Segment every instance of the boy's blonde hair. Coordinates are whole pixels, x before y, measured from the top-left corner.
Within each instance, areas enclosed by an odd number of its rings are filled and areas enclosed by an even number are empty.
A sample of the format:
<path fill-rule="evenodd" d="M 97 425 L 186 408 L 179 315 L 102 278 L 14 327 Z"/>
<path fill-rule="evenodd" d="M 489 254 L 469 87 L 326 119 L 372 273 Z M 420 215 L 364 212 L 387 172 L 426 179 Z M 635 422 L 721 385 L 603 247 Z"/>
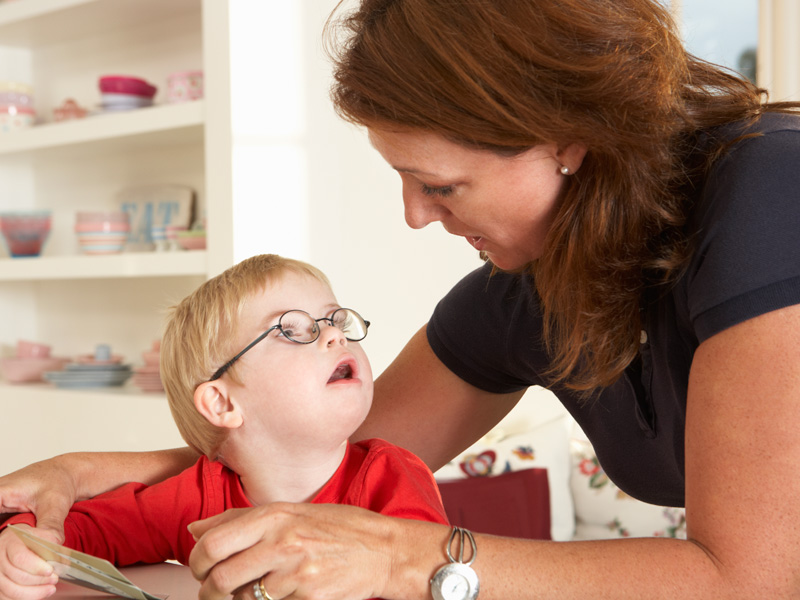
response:
<path fill-rule="evenodd" d="M 330 282 L 320 270 L 307 263 L 266 253 L 246 259 L 204 283 L 170 310 L 162 340 L 160 364 L 161 376 L 173 417 L 183 438 L 190 447 L 212 459 L 216 458 L 221 444 L 226 439 L 228 430 L 211 425 L 195 408 L 194 395 L 196 388 L 211 377 L 216 370 L 240 350 L 235 341 L 242 309 L 250 299 L 289 272 L 312 276 L 330 287 Z M 238 382 L 235 364 L 226 374 Z"/>

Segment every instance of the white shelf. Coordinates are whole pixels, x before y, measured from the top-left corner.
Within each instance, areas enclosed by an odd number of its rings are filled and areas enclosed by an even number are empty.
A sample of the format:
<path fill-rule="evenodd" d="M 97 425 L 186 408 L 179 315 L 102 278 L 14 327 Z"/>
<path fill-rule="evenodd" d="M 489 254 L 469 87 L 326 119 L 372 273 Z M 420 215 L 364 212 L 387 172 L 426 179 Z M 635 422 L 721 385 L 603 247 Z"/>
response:
<path fill-rule="evenodd" d="M 87 35 L 150 23 L 187 13 L 200 11 L 200 0 L 17 0 L 0 5 L 0 45 L 33 48 L 82 39 Z"/>
<path fill-rule="evenodd" d="M 207 271 L 207 252 L 199 250 L 191 251 L 124 253 L 110 255 L 62 256 L 0 259 L 0 282 L 23 281 L 131 278 L 146 277 L 205 275 Z"/>
<path fill-rule="evenodd" d="M 0 138 L 0 156 L 36 151 L 63 148 L 73 149 L 77 146 L 87 144 L 106 144 L 121 148 L 142 144 L 155 145 L 161 142 L 175 144 L 202 140 L 205 111 L 205 101 L 199 100 L 192 102 L 157 106 L 125 112 L 99 115 L 77 120 L 46 124 L 3 134 Z M 93 152 L 106 149 L 92 147 Z"/>
<path fill-rule="evenodd" d="M 18 402 L 33 401 L 49 401 L 80 402 L 88 400 L 116 401 L 125 400 L 135 400 L 167 402 L 165 393 L 148 393 L 144 392 L 129 382 L 122 386 L 115 387 L 66 389 L 58 388 L 48 383 L 38 383 L 10 384 L 0 379 L 0 399 L 7 398 L 13 398 Z"/>

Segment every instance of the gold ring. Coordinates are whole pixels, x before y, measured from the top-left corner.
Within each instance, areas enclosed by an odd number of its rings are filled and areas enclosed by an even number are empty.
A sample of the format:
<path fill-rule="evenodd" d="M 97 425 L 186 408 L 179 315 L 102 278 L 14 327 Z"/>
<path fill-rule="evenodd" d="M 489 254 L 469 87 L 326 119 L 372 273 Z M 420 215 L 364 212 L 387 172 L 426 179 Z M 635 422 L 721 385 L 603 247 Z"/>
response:
<path fill-rule="evenodd" d="M 253 590 L 256 600 L 274 600 L 268 593 L 265 588 L 263 584 L 263 577 L 253 584 Z"/>

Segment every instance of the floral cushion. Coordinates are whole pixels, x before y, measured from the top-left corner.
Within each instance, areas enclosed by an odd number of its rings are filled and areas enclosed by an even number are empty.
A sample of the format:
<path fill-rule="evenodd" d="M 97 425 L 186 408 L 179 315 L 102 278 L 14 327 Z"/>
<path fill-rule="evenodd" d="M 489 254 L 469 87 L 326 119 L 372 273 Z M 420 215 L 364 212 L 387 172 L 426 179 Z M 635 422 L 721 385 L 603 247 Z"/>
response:
<path fill-rule="evenodd" d="M 435 473 L 437 481 L 444 482 L 473 477 L 484 477 L 535 468 L 547 469 L 551 520 L 551 539 L 559 541 L 572 539 L 575 524 L 573 505 L 569 483 L 570 471 L 569 436 L 571 423 L 566 416 L 560 416 L 529 430 L 506 436 L 502 427 L 496 428 Z"/>
<path fill-rule="evenodd" d="M 576 527 L 574 539 L 579 540 L 620 538 L 627 537 L 667 537 L 685 539 L 686 535 L 684 508 L 664 507 L 644 503 L 631 497 L 617 487 L 607 476 L 600 465 L 591 444 L 586 439 L 572 439 L 570 443 L 572 470 L 570 485 L 575 506 Z"/>

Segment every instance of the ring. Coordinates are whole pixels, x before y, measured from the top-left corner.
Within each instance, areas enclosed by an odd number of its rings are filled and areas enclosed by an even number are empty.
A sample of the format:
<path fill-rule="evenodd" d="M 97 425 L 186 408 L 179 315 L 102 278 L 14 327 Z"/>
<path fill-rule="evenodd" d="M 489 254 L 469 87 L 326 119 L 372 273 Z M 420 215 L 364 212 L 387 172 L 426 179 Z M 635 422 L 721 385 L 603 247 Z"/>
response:
<path fill-rule="evenodd" d="M 254 582 L 253 589 L 254 595 L 257 600 L 274 600 L 267 592 L 263 584 L 263 577 L 255 583 Z"/>

